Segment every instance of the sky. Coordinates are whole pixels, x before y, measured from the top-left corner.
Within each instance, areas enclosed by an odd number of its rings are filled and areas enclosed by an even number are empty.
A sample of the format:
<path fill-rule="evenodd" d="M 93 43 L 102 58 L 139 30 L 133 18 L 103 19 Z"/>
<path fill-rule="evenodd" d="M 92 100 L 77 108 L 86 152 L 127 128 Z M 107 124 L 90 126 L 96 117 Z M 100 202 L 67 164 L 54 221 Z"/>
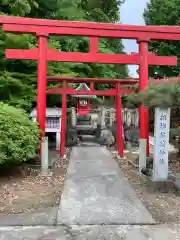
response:
<path fill-rule="evenodd" d="M 143 13 L 145 8 L 148 1 L 149 0 L 126 0 L 124 4 L 121 6 L 120 13 L 121 22 L 122 24 L 139 25 L 144 25 Z M 136 44 L 136 40 L 123 40 L 124 50 L 125 52 L 129 54 L 132 52 L 138 52 L 138 45 Z M 137 66 L 132 65 L 130 66 L 129 67 L 129 75 L 133 77 L 138 77 L 136 72 L 137 68 Z"/>

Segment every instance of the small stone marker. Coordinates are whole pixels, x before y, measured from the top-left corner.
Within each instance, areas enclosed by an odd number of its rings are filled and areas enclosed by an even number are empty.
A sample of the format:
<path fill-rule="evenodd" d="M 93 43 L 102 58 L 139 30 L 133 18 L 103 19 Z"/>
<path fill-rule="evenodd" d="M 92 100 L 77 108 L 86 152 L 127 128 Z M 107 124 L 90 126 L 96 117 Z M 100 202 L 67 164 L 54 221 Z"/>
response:
<path fill-rule="evenodd" d="M 48 137 L 43 137 L 42 141 L 41 150 L 41 174 L 44 175 L 48 175 L 49 160 L 48 155 Z"/>
<path fill-rule="evenodd" d="M 56 150 L 59 150 L 60 148 L 60 131 L 56 132 Z"/>
<path fill-rule="evenodd" d="M 153 181 L 164 181 L 168 179 L 168 155 L 169 139 L 170 119 L 170 108 L 156 108 L 155 111 L 155 131 L 154 152 L 153 172 Z"/>
<path fill-rule="evenodd" d="M 146 139 L 140 139 L 139 154 L 139 173 L 141 173 L 141 170 L 144 168 L 146 168 Z"/>
<path fill-rule="evenodd" d="M 75 107 L 73 107 L 71 108 L 72 112 L 72 115 L 71 118 L 72 116 L 71 123 L 74 128 L 76 125 L 77 118 L 76 114 L 76 110 Z"/>
<path fill-rule="evenodd" d="M 100 122 L 101 126 L 101 127 L 105 127 L 106 123 L 105 125 L 105 112 L 106 114 L 105 109 L 103 106 L 101 109 L 101 124 Z"/>

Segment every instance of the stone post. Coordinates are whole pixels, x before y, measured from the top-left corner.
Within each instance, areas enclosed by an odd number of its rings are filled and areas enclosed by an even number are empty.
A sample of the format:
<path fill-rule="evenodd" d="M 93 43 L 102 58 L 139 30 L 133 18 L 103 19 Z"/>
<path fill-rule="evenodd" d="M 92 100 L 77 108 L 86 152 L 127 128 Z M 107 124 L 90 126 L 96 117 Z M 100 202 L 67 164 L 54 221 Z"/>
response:
<path fill-rule="evenodd" d="M 105 126 L 105 112 L 106 114 L 105 109 L 104 107 L 101 107 L 101 121 L 100 125 L 101 123 L 101 128 L 104 128 Z"/>
<path fill-rule="evenodd" d="M 72 110 L 72 114 L 71 123 L 74 128 L 76 125 L 76 112 L 75 107 L 72 107 L 71 110 Z"/>
<path fill-rule="evenodd" d="M 146 139 L 140 139 L 139 148 L 139 173 L 141 173 L 141 170 L 144 168 L 146 168 Z"/>
<path fill-rule="evenodd" d="M 113 123 L 114 109 L 112 107 L 110 110 L 110 126 L 114 125 L 113 124 Z"/>
<path fill-rule="evenodd" d="M 56 150 L 60 150 L 60 132 L 58 132 L 60 131 L 56 132 Z"/>
<path fill-rule="evenodd" d="M 41 174 L 43 175 L 47 175 L 48 173 L 49 162 L 48 151 L 48 137 L 44 137 L 42 138 L 41 151 Z"/>

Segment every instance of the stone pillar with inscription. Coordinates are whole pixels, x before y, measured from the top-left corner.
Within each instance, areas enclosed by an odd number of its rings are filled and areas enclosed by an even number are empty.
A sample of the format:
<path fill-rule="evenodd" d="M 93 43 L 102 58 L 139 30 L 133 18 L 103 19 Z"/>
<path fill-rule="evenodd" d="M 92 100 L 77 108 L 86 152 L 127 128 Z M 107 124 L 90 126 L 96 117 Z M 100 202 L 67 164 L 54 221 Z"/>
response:
<path fill-rule="evenodd" d="M 155 123 L 154 140 L 154 152 L 153 171 L 153 181 L 166 181 L 168 178 L 168 158 L 169 140 L 170 120 L 170 108 L 156 108 L 155 111 Z"/>
<path fill-rule="evenodd" d="M 72 107 L 71 109 L 72 113 L 71 111 L 72 116 L 71 123 L 74 128 L 76 125 L 76 111 L 75 107 Z"/>

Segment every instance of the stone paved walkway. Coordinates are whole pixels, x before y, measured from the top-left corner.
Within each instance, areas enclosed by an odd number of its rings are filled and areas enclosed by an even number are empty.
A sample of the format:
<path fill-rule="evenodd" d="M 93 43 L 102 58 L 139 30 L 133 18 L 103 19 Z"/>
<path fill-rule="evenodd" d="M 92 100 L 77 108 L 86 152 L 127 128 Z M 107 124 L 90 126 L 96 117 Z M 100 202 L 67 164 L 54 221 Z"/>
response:
<path fill-rule="evenodd" d="M 170 225 L 148 226 L 96 226 L 98 225 L 90 226 L 76 226 L 74 225 L 69 228 L 64 226 L 54 227 L 41 226 L 31 227 L 0 227 L 0 239 L 5 240 L 180 240 L 180 225 Z"/>
<path fill-rule="evenodd" d="M 61 203 L 58 210 L 58 215 L 56 208 L 45 209 L 33 214 L 23 214 L 4 216 L 0 216 L 0 239 L 7 240 L 95 240 L 136 240 L 180 240 L 180 224 L 171 224 L 155 225 L 155 224 L 150 214 L 137 197 L 129 184 L 125 179 L 123 174 L 107 149 L 93 146 L 94 147 L 77 147 L 73 149 L 66 179 Z M 27 226 L 14 226 L 19 224 Z"/>
<path fill-rule="evenodd" d="M 61 199 L 57 220 L 58 224 L 65 224 L 70 225 L 77 224 L 79 225 L 98 224 L 150 224 L 154 223 L 151 215 L 138 198 L 128 182 L 126 181 L 124 176 L 117 164 L 112 158 L 111 154 L 105 147 L 96 147 L 75 147 L 73 148 L 70 162 L 65 182 L 64 190 Z"/>

